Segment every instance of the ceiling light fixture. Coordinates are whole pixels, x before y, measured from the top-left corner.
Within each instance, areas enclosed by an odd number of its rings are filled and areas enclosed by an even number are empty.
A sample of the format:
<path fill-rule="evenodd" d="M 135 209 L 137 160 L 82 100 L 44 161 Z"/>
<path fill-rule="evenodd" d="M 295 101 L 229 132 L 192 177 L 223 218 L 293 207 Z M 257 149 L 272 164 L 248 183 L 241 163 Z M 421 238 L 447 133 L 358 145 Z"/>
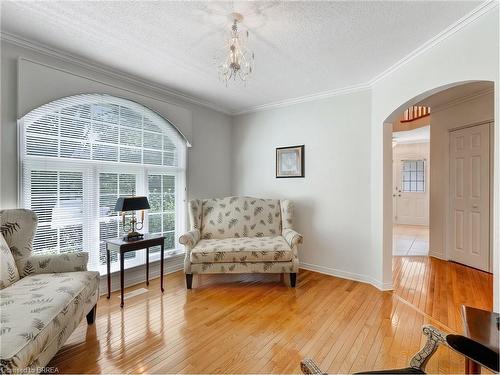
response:
<path fill-rule="evenodd" d="M 242 36 L 238 30 L 238 23 L 241 23 L 243 19 L 242 15 L 238 13 L 231 13 L 229 16 L 232 22 L 231 31 L 225 47 L 222 51 L 222 55 L 220 59 L 218 59 L 218 69 L 219 79 L 227 84 L 231 79 L 235 81 L 238 79 L 246 83 L 253 70 L 254 57 L 254 53 L 247 48 L 247 41 L 249 36 L 248 29 Z"/>

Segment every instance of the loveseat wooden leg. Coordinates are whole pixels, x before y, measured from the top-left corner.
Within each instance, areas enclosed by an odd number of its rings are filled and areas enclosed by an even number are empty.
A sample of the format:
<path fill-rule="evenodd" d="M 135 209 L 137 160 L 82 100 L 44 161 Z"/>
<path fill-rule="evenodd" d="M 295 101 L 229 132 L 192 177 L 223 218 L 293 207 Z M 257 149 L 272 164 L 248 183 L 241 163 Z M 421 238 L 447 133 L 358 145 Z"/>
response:
<path fill-rule="evenodd" d="M 290 281 L 291 287 L 295 287 L 296 285 L 296 275 L 298 274 L 294 273 L 290 273 Z"/>
<path fill-rule="evenodd" d="M 94 324 L 96 316 L 97 303 L 90 311 L 86 316 L 87 321 L 88 325 L 90 325 Z"/>
<path fill-rule="evenodd" d="M 192 289 L 192 286 L 193 274 L 186 274 L 186 281 L 187 289 Z"/>

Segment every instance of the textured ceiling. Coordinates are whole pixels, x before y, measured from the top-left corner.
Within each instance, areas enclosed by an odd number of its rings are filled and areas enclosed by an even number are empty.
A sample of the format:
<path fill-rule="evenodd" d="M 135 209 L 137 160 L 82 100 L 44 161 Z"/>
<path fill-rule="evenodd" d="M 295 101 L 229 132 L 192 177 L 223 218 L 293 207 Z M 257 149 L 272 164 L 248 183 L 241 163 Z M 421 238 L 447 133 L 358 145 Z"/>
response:
<path fill-rule="evenodd" d="M 478 6 L 482 2 L 474 1 L 385 1 L 363 2 L 205 2 L 98 1 L 44 2 L 2 1 L 1 27 L 3 31 L 98 62 L 214 104 L 231 112 L 237 112 L 256 106 L 366 83 Z M 250 30 L 250 47 L 255 51 L 255 72 L 246 87 L 232 84 L 227 87 L 218 80 L 214 59 L 217 49 L 221 48 L 229 25 L 227 15 L 234 10 L 245 15 L 244 25 Z"/>

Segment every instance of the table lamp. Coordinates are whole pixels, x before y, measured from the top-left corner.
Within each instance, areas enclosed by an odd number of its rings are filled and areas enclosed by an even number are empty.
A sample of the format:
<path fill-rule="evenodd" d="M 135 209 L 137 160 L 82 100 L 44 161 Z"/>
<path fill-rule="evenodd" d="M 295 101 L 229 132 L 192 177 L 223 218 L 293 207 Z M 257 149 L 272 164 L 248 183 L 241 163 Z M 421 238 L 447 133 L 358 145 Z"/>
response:
<path fill-rule="evenodd" d="M 122 197 L 118 198 L 115 207 L 115 211 L 121 212 L 123 228 L 129 232 L 122 239 L 129 241 L 141 239 L 145 236 L 137 231 L 142 229 L 144 224 L 144 210 L 150 209 L 150 206 L 147 197 L 135 196 L 130 197 Z M 139 222 L 136 217 L 135 212 L 141 210 L 141 221 Z M 126 221 L 127 212 L 131 212 L 131 216 L 128 224 Z"/>

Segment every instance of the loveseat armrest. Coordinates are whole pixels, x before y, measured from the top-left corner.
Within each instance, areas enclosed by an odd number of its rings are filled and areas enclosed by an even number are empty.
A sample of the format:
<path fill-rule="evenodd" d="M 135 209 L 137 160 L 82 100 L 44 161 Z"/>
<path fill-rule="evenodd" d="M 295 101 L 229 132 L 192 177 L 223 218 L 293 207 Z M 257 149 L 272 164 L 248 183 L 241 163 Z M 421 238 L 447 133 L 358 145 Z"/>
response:
<path fill-rule="evenodd" d="M 28 257 L 22 258 L 17 261 L 17 265 L 18 269 L 23 276 L 27 276 L 31 274 L 56 273 L 68 272 L 85 271 L 87 270 L 87 266 L 89 255 L 87 252 L 75 252 L 77 253 L 60 254 L 32 255 Z"/>
<path fill-rule="evenodd" d="M 185 233 L 179 238 L 179 242 L 190 250 L 191 249 L 197 244 L 200 239 L 201 235 L 200 231 L 198 229 L 194 229 Z"/>
<path fill-rule="evenodd" d="M 303 242 L 303 236 L 294 230 L 292 229 L 285 229 L 282 231 L 282 235 L 289 245 L 290 247 L 294 247 Z"/>

